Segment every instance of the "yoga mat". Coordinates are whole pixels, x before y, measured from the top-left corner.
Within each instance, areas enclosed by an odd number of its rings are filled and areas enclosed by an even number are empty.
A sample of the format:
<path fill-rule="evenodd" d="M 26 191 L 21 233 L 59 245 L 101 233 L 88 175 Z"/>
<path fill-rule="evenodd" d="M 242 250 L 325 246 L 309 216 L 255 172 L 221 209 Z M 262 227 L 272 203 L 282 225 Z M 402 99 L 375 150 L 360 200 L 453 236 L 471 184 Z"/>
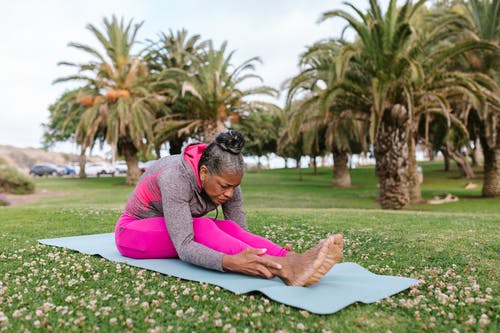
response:
<path fill-rule="evenodd" d="M 38 240 L 42 244 L 66 248 L 90 255 L 99 255 L 111 261 L 122 263 L 193 281 L 204 282 L 219 286 L 237 294 L 242 294 L 254 291 L 259 291 L 271 299 L 284 304 L 303 309 L 318 314 L 331 314 L 355 302 L 372 303 L 400 292 L 417 283 L 417 279 L 393 276 L 377 275 L 354 263 L 348 262 L 336 264 L 322 279 L 319 283 L 308 287 L 299 287 L 287 286 L 278 278 L 266 279 L 233 273 L 208 270 L 176 259 L 133 259 L 122 256 L 116 248 L 113 233 L 99 234 Z"/>

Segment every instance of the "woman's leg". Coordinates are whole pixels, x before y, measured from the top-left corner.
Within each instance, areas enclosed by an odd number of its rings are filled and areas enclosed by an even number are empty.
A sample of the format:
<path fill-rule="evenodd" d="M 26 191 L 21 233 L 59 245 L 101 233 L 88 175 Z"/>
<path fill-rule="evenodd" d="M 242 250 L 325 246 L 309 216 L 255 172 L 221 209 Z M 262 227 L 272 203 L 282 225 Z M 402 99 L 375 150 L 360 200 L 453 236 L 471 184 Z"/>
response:
<path fill-rule="evenodd" d="M 213 249 L 230 255 L 239 253 L 249 247 L 260 248 L 266 248 L 269 255 L 274 255 L 276 261 L 282 265 L 282 269 L 271 271 L 288 285 L 302 286 L 313 284 L 320 280 L 335 263 L 341 260 L 342 252 L 342 238 L 337 242 L 330 237 L 310 250 L 303 254 L 293 254 L 286 256 L 287 251 L 266 239 L 247 232 L 231 221 L 214 221 L 208 218 L 193 218 L 194 237 L 196 241 Z M 163 217 L 158 217 L 138 220 L 123 214 L 118 221 L 115 232 L 115 239 L 118 250 L 125 256 L 138 259 L 155 258 L 164 258 L 177 257 L 177 253 L 168 233 Z M 249 243 L 244 242 L 236 237 L 246 239 Z"/>
<path fill-rule="evenodd" d="M 260 249 L 267 249 L 266 254 L 271 256 L 282 257 L 287 254 L 287 250 L 265 238 L 251 233 L 240 227 L 236 222 L 228 220 L 214 220 L 206 218 L 194 218 L 193 220 L 195 231 L 195 240 L 215 250 L 229 254 L 237 254 L 249 247 Z M 217 235 L 217 237 L 209 237 L 209 235 Z M 209 228 L 209 230 L 202 230 L 205 228 Z"/>
<path fill-rule="evenodd" d="M 122 215 L 117 224 L 115 231 L 115 239 L 117 247 L 120 253 L 125 256 L 138 259 L 153 258 L 164 258 L 177 257 L 177 253 L 166 228 L 164 217 L 156 217 L 138 220 L 132 217 L 126 215 Z M 216 220 L 215 222 L 210 218 L 202 217 L 193 219 L 194 239 L 195 241 L 215 250 L 230 255 L 239 253 L 249 247 L 256 248 L 267 248 L 266 254 L 274 256 L 285 256 L 287 251 L 274 243 L 262 237 L 250 233 L 241 228 L 235 222 L 226 220 Z"/>
<path fill-rule="evenodd" d="M 230 255 L 237 254 L 252 246 L 244 242 L 220 229 L 213 219 L 205 217 L 198 218 L 193 218 L 194 240 L 199 243 L 204 245 L 214 250 Z"/>
<path fill-rule="evenodd" d="M 125 256 L 138 259 L 170 258 L 178 256 L 174 246 L 167 231 L 164 217 L 156 217 L 138 220 L 123 214 L 118 221 L 115 231 L 115 239 L 116 245 L 120 253 Z"/>
<path fill-rule="evenodd" d="M 164 217 L 156 217 L 138 220 L 132 217 L 126 215 L 122 215 L 117 224 L 115 231 L 115 242 L 120 253 L 125 256 L 138 259 L 157 258 L 165 258 L 178 257 L 177 253 L 168 233 L 165 222 Z M 214 250 L 228 254 L 235 254 L 239 253 L 250 246 L 219 229 L 211 218 L 193 218 L 194 240 Z"/>

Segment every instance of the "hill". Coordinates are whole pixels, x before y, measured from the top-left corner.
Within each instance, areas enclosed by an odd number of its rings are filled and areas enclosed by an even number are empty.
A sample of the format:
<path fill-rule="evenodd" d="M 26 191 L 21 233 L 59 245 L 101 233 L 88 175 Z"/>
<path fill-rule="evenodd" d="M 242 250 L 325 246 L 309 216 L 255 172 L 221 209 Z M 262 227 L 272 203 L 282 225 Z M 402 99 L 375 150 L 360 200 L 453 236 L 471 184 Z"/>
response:
<path fill-rule="evenodd" d="M 9 164 L 23 171 L 27 172 L 32 165 L 39 163 L 64 164 L 70 164 L 72 165 L 79 164 L 79 155 L 59 152 L 53 152 L 35 148 L 20 148 L 8 145 L 0 145 L 0 156 Z M 98 161 L 104 161 L 103 157 L 96 156 L 87 157 L 87 161 L 97 162 Z"/>

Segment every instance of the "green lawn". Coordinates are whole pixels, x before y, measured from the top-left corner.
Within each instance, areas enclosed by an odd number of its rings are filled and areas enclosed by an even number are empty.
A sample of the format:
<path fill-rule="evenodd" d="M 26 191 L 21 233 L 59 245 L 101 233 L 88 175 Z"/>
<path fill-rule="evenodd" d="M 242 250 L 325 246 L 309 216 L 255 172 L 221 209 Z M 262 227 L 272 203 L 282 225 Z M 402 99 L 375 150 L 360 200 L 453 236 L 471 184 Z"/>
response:
<path fill-rule="evenodd" d="M 247 173 L 242 186 L 250 229 L 280 243 L 293 243 L 300 252 L 332 232 L 342 232 L 345 238 L 345 260 L 356 262 L 376 273 L 415 277 L 421 281 L 418 286 L 375 304 L 355 304 L 331 315 L 315 315 L 271 301 L 258 294 L 236 295 L 214 286 L 186 281 L 62 249 L 39 245 L 36 239 L 96 233 L 111 232 L 123 206 L 133 188 L 124 185 L 124 178 L 76 179 L 36 179 L 37 188 L 49 190 L 55 196 L 45 196 L 29 206 L 0 207 L 0 332 L 46 331 L 161 332 L 173 331 L 280 332 L 308 331 L 313 332 L 403 332 L 422 331 L 457 332 L 499 332 L 500 199 L 479 199 L 480 189 L 465 190 L 464 185 L 471 180 L 459 179 L 457 173 L 443 173 L 441 164 L 425 164 L 422 191 L 425 198 L 451 193 L 460 196 L 460 202 L 437 205 L 420 204 L 403 211 L 381 211 L 376 201 L 377 189 L 373 168 L 360 168 L 352 171 L 353 188 L 347 189 L 331 189 L 331 169 L 320 169 L 318 175 L 313 175 L 311 170 L 273 170 Z M 480 178 L 472 181 L 480 184 Z"/>

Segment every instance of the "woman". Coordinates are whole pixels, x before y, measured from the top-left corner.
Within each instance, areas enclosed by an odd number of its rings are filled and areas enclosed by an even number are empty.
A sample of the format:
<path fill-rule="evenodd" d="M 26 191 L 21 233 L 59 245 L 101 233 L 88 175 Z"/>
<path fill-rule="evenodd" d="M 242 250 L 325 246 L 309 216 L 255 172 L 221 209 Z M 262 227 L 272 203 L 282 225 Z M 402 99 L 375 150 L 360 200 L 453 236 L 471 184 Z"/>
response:
<path fill-rule="evenodd" d="M 207 268 L 222 271 L 230 271 L 270 278 L 278 275 L 287 285 L 306 286 L 318 282 L 331 267 L 342 258 L 342 235 L 331 236 L 303 254 L 294 253 L 289 245 L 282 247 L 262 237 L 248 232 L 244 213 L 242 207 L 243 202 L 240 185 L 244 172 L 244 162 L 241 154 L 245 143 L 240 132 L 230 130 L 219 134 L 215 140 L 208 145 L 202 144 L 194 144 L 187 147 L 182 155 L 169 156 L 161 159 L 147 169 L 128 201 L 123 213 L 118 221 L 115 232 L 116 245 L 122 255 L 134 258 L 167 258 L 178 257 L 184 261 Z M 218 209 L 221 205 L 225 220 L 212 219 L 202 216 L 211 211 Z"/>

